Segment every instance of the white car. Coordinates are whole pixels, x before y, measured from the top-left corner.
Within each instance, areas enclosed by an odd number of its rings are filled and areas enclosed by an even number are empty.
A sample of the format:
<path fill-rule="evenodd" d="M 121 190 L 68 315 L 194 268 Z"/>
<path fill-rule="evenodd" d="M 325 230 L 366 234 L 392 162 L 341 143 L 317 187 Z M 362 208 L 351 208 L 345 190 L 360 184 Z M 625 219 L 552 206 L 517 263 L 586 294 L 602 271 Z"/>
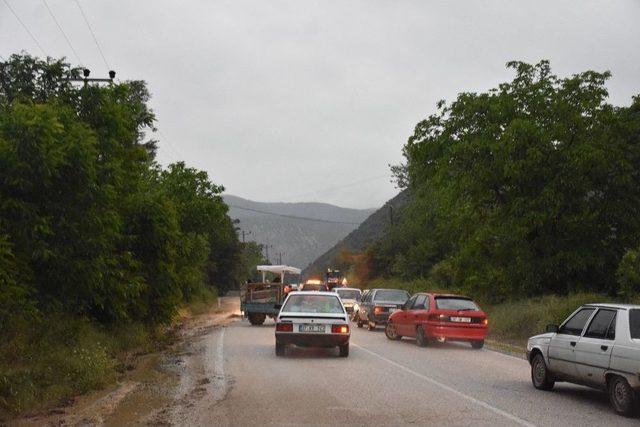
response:
<path fill-rule="evenodd" d="M 338 294 L 343 303 L 349 317 L 352 317 L 354 312 L 357 308 L 361 298 L 361 290 L 356 288 L 350 288 L 344 287 L 342 288 L 334 288 L 334 292 Z"/>
<path fill-rule="evenodd" d="M 527 357 L 531 365 L 531 376 L 534 387 L 543 390 L 551 390 L 556 381 L 565 381 L 605 390 L 615 411 L 621 415 L 630 416 L 640 407 L 640 305 L 606 304 L 588 304 L 578 308 L 561 326 L 551 325 L 547 326 L 547 333 L 531 337 L 527 345 Z"/>
<path fill-rule="evenodd" d="M 275 339 L 276 343 L 275 350 L 277 356 L 285 355 L 286 345 L 294 345 L 304 347 L 338 347 L 340 356 L 346 358 L 349 354 L 349 348 L 350 330 L 347 313 L 341 300 L 335 292 L 299 292 L 295 291 L 289 293 L 282 306 L 276 320 Z"/>

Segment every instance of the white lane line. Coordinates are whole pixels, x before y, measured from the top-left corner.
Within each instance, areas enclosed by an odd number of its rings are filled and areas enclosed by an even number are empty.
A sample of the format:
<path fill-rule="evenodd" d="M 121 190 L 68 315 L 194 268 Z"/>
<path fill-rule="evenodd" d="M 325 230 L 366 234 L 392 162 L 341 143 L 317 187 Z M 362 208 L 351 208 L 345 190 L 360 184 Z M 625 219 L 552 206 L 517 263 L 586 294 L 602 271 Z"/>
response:
<path fill-rule="evenodd" d="M 226 328 L 222 327 L 218 336 L 216 349 L 214 374 L 212 384 L 214 401 L 219 401 L 225 397 L 227 390 L 227 384 L 224 367 L 224 337 Z"/>
<path fill-rule="evenodd" d="M 388 363 L 427 382 L 465 399 L 473 403 L 523 426 L 532 427 L 536 425 L 505 411 L 491 405 L 485 402 L 463 393 L 449 386 L 431 378 L 417 372 L 381 355 L 366 348 L 351 342 L 351 344 L 359 349 Z"/>

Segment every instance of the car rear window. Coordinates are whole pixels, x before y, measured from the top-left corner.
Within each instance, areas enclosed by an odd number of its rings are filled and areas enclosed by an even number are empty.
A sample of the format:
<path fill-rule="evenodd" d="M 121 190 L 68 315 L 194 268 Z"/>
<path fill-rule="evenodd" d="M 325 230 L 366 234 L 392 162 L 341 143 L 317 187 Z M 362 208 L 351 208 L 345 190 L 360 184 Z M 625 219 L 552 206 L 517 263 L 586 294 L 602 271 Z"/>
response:
<path fill-rule="evenodd" d="M 398 290 L 378 290 L 374 296 L 374 301 L 386 301 L 401 302 L 403 303 L 407 301 L 410 296 L 406 291 Z"/>
<path fill-rule="evenodd" d="M 360 291 L 356 290 L 337 290 L 338 295 L 343 299 L 353 299 L 358 300 L 360 297 Z"/>
<path fill-rule="evenodd" d="M 299 313 L 335 313 L 342 314 L 344 311 L 337 296 L 307 294 L 309 295 L 290 295 L 286 303 L 281 310 L 282 312 Z"/>
<path fill-rule="evenodd" d="M 436 308 L 444 310 L 455 310 L 476 311 L 480 309 L 475 302 L 467 298 L 453 297 L 435 297 Z"/>
<path fill-rule="evenodd" d="M 629 314 L 630 328 L 631 339 L 640 339 L 640 309 L 632 309 Z"/>

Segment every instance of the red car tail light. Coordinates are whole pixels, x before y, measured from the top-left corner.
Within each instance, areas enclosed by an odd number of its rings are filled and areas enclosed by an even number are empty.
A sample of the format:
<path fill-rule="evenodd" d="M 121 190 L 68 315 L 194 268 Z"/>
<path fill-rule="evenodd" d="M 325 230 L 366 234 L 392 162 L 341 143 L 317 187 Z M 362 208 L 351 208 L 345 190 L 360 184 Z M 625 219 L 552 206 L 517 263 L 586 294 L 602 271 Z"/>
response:
<path fill-rule="evenodd" d="M 481 325 L 488 326 L 489 322 L 488 318 L 484 318 L 481 323 L 483 324 Z"/>
<path fill-rule="evenodd" d="M 374 307 L 374 312 L 376 315 L 382 313 L 384 310 L 384 308 L 382 307 Z"/>
<path fill-rule="evenodd" d="M 345 334 L 349 333 L 349 326 L 347 325 L 332 325 L 331 333 Z"/>
<path fill-rule="evenodd" d="M 278 323 L 276 326 L 276 331 L 283 332 L 293 332 L 293 324 L 291 323 Z"/>

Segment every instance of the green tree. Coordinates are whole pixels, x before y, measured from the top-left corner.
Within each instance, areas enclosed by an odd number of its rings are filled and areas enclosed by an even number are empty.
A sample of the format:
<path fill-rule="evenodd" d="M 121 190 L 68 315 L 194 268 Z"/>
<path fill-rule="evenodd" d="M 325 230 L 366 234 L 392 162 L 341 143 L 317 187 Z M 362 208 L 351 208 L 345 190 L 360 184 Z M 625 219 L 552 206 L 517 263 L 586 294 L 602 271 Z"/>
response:
<path fill-rule="evenodd" d="M 449 276 L 458 287 L 496 298 L 519 295 L 586 290 L 616 292 L 615 272 L 624 249 L 637 241 L 640 228 L 640 188 L 638 184 L 640 152 L 638 97 L 629 108 L 608 105 L 605 83 L 610 74 L 587 71 L 564 79 L 553 75 L 547 60 L 534 65 L 514 61 L 507 65 L 516 71 L 515 79 L 485 93 L 461 93 L 452 104 L 439 103 L 437 113 L 418 123 L 404 150 L 406 166 L 398 169 L 402 181 L 408 180 L 414 199 L 407 208 L 393 250 L 380 250 L 381 258 L 388 259 L 385 271 L 408 269 L 412 275 L 428 276 L 435 264 L 447 259 Z"/>

